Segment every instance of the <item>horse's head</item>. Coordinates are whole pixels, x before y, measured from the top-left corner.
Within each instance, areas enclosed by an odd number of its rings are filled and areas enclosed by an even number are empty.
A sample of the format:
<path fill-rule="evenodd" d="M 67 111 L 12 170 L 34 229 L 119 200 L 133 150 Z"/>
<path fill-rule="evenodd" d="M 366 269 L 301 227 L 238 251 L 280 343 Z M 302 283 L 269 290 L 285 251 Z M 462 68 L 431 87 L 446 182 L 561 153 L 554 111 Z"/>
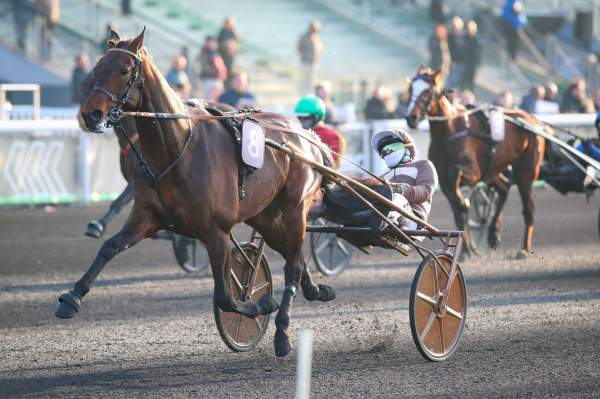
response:
<path fill-rule="evenodd" d="M 409 103 L 407 107 L 407 114 L 406 118 L 408 126 L 415 129 L 419 122 L 424 119 L 427 114 L 431 111 L 434 104 L 434 98 L 440 95 L 442 88 L 442 80 L 440 70 L 433 71 L 429 68 L 424 67 L 420 67 L 415 77 L 411 80 L 409 88 Z"/>
<path fill-rule="evenodd" d="M 143 90 L 142 61 L 140 53 L 144 37 L 145 28 L 134 40 L 121 41 L 119 35 L 112 30 L 107 44 L 108 49 L 105 55 L 99 59 L 85 83 L 83 89 L 86 96 L 82 102 L 79 113 L 79 119 L 83 124 L 82 129 L 93 132 L 101 133 L 106 125 L 105 120 L 109 122 L 122 110 L 130 110 L 137 109 L 141 103 Z"/>

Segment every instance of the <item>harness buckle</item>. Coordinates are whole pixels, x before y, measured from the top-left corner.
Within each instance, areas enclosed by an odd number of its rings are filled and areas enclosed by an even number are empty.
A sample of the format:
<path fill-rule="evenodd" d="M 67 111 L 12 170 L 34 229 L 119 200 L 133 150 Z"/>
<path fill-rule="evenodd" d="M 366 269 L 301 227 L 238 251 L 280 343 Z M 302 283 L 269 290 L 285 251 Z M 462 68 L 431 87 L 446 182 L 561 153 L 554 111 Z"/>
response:
<path fill-rule="evenodd" d="M 122 110 L 118 107 L 113 107 L 108 113 L 106 118 L 108 123 L 108 125 L 114 125 L 118 122 L 119 122 L 122 117 Z"/>

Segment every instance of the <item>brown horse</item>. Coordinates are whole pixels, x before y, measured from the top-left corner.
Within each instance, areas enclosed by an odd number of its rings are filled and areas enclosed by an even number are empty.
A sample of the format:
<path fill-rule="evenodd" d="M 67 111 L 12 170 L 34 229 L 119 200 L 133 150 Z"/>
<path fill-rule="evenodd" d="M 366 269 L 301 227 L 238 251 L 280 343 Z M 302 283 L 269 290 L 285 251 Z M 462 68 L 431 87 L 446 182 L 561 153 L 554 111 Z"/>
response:
<path fill-rule="evenodd" d="M 487 118 L 482 111 L 472 112 L 464 108 L 453 105 L 447 98 L 443 89 L 440 72 L 425 68 L 420 68 L 410 84 L 407 123 L 411 128 L 415 128 L 419 121 L 427 117 L 429 119 L 431 139 L 429 150 L 429 158 L 437 169 L 441 188 L 450 203 L 458 229 L 467 231 L 466 241 L 468 249 L 475 252 L 476 248 L 468 232 L 468 206 L 460 190 L 461 185 L 473 186 L 480 181 L 484 181 L 496 188 L 499 194 L 498 207 L 488 230 L 488 242 L 492 248 L 496 248 L 500 241 L 500 231 L 504 207 L 508 194 L 509 186 L 502 174 L 510 164 L 522 200 L 525 225 L 525 231 L 522 250 L 517 253 L 518 258 L 530 255 L 534 228 L 534 205 L 532 197 L 532 184 L 538 175 L 543 157 L 545 144 L 544 139 L 513 123 L 510 119 L 520 118 L 536 126 L 538 122 L 528 114 L 520 110 L 504 110 L 505 120 L 505 139 L 497 143 L 492 142 L 489 134 L 485 134 Z"/>
<path fill-rule="evenodd" d="M 264 166 L 246 178 L 244 198 L 240 199 L 238 181 L 239 161 L 234 142 L 223 125 L 210 117 L 205 108 L 197 107 L 189 112 L 198 119 L 160 119 L 136 117 L 140 146 L 145 162 L 134 174 L 134 205 L 126 223 L 118 233 L 105 241 L 96 258 L 73 290 L 61 295 L 56 315 L 62 318 L 73 317 L 80 308 L 80 299 L 88 293 L 94 280 L 108 261 L 120 252 L 163 229 L 199 239 L 206 244 L 215 284 L 214 301 L 222 311 L 239 313 L 252 318 L 279 310 L 276 318 L 275 351 L 278 356 L 286 356 L 291 349 L 287 332 L 289 324 L 291 304 L 299 285 L 307 299 L 325 301 L 333 299 L 335 295 L 331 287 L 313 284 L 305 264 L 301 264 L 301 247 L 305 237 L 306 217 L 314 196 L 321 188 L 322 176 L 306 165 L 270 148 L 265 148 Z M 87 130 L 99 133 L 103 131 L 105 118 L 117 110 L 181 114 L 187 111 L 152 62 L 149 53 L 142 47 L 144 32 L 132 40 L 122 41 L 113 31 L 107 45 L 109 49 L 94 68 L 94 90 L 84 100 L 80 113 Z M 231 269 L 230 233 L 235 225 L 244 221 L 257 230 L 273 248 L 285 257 L 285 288 L 280 306 L 268 293 L 255 302 L 240 302 L 233 297 L 228 283 Z M 299 122 L 274 113 L 256 113 L 251 116 L 258 122 L 300 132 L 295 135 L 272 129 L 265 129 L 266 137 L 278 142 L 287 141 L 295 145 L 317 163 L 331 164 L 331 157 L 305 140 Z"/>

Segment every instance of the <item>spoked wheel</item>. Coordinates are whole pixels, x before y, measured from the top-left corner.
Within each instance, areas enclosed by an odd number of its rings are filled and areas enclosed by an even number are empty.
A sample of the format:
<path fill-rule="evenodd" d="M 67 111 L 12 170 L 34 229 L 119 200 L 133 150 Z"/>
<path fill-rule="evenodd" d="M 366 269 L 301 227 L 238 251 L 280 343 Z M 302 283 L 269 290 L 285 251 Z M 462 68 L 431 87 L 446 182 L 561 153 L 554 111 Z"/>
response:
<path fill-rule="evenodd" d="M 351 260 L 353 251 L 353 247 L 343 240 L 331 233 L 310 233 L 310 245 L 312 254 L 314 258 L 318 270 L 323 274 L 327 276 L 334 276 L 339 274 L 345 270 Z M 315 225 L 328 226 L 336 226 L 335 224 L 319 219 L 315 221 Z"/>
<path fill-rule="evenodd" d="M 256 301 L 264 294 L 272 295 L 273 291 L 271 272 L 266 257 L 262 254 L 260 262 L 256 261 L 259 251 L 257 246 L 251 243 L 242 243 L 241 247 L 246 255 L 256 266 L 255 271 L 250 267 L 241 252 L 235 247 L 232 252 L 232 267 L 229 282 L 232 294 L 238 301 Z M 227 346 L 235 352 L 245 352 L 253 350 L 263 337 L 268 327 L 270 315 L 262 315 L 252 319 L 234 312 L 225 312 L 219 309 L 217 305 L 213 303 L 214 316 L 219 334 Z"/>
<path fill-rule="evenodd" d="M 472 191 L 469 197 L 469 202 L 470 204 L 468 217 L 469 231 L 477 247 L 481 247 L 486 241 L 486 239 L 488 228 L 497 209 L 498 195 L 497 191 L 491 187 L 486 185 L 477 185 Z"/>
<path fill-rule="evenodd" d="M 182 269 L 188 273 L 203 273 L 208 271 L 209 261 L 207 250 L 203 244 L 197 240 L 188 237 L 182 236 L 172 233 L 171 239 L 176 261 Z"/>
<path fill-rule="evenodd" d="M 466 319 L 467 305 L 467 296 L 465 282 L 459 265 L 449 288 L 446 305 L 442 305 L 442 296 L 451 268 L 452 258 L 447 254 L 437 256 L 441 266 L 437 264 L 431 256 L 427 256 L 420 264 L 416 272 L 411 289 L 409 311 L 411 331 L 415 343 L 422 356 L 431 361 L 442 361 L 450 357 L 457 348 L 462 335 Z"/>

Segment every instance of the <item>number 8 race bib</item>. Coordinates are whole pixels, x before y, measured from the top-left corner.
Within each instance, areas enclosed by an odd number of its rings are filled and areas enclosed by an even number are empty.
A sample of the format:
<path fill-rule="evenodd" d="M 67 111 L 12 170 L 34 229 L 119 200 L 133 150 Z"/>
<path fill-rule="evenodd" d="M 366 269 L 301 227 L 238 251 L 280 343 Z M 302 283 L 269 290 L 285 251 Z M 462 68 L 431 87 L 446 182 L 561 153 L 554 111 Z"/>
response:
<path fill-rule="evenodd" d="M 260 125 L 247 119 L 243 121 L 242 130 L 242 159 L 245 164 L 257 168 L 261 168 L 264 162 L 265 140 L 264 130 Z"/>

